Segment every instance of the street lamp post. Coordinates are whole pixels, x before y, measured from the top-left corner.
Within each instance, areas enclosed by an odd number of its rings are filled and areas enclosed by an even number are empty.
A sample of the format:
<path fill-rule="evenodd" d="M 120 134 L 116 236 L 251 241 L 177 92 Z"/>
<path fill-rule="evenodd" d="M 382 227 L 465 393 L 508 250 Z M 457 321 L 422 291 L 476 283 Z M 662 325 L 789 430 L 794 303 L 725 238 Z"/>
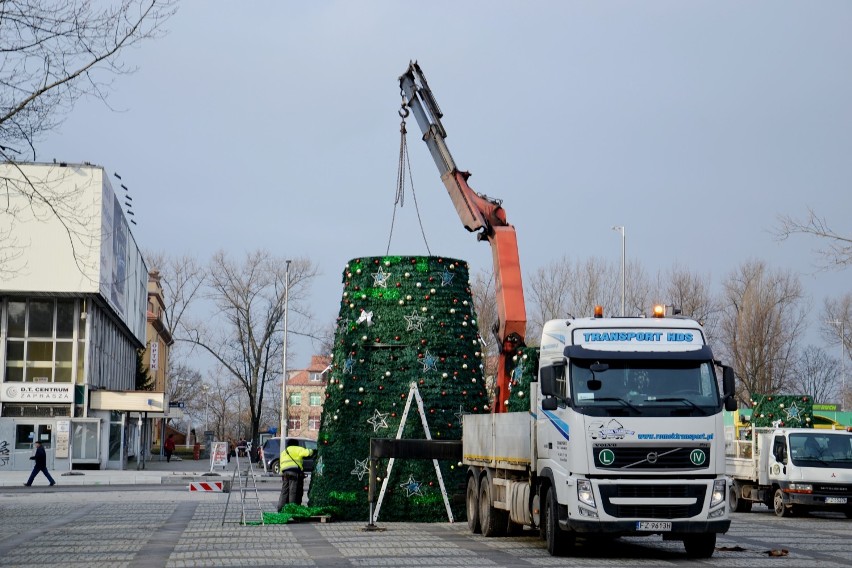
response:
<path fill-rule="evenodd" d="M 282 367 L 282 398 L 281 413 L 280 436 L 285 440 L 287 436 L 288 420 L 287 381 L 287 355 L 288 331 L 289 275 L 291 260 L 285 260 L 285 287 L 284 310 L 284 327 L 283 344 Z"/>
<path fill-rule="evenodd" d="M 621 317 L 625 316 L 625 278 L 626 256 L 626 251 L 625 226 L 613 226 L 612 230 L 620 232 L 622 241 L 621 252 Z"/>
<path fill-rule="evenodd" d="M 841 356 L 840 361 L 840 369 L 842 385 L 841 388 L 841 410 L 845 410 L 846 388 L 845 359 L 845 335 L 844 322 L 841 320 L 834 319 L 836 320 L 828 320 L 825 322 L 837 326 L 838 326 L 840 343 Z"/>

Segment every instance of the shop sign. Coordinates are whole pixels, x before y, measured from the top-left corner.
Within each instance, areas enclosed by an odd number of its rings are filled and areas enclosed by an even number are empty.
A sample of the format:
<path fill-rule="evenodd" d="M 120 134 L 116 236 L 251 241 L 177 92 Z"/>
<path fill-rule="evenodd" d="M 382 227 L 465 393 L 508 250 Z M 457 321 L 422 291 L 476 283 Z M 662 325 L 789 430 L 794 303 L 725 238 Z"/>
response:
<path fill-rule="evenodd" d="M 59 403 L 73 403 L 72 393 L 73 385 L 69 384 L 61 384 L 41 383 L 37 384 L 29 383 L 13 383 L 5 382 L 0 389 L 0 401 L 5 402 Z"/>

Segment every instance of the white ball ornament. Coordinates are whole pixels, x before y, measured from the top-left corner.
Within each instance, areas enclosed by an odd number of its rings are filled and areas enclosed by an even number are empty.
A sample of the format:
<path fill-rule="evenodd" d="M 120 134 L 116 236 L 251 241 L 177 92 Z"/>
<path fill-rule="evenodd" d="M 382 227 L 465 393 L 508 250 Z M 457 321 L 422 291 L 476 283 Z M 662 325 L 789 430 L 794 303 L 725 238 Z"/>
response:
<path fill-rule="evenodd" d="M 442 378 L 448 378 L 448 373 L 444 372 L 442 375 Z"/>
<path fill-rule="evenodd" d="M 521 398 L 525 397 L 524 396 L 524 392 L 523 391 L 519 391 L 518 393 L 518 397 Z"/>
<path fill-rule="evenodd" d="M 386 371 L 385 374 L 386 377 L 390 377 L 391 376 L 391 372 L 390 371 Z"/>
<path fill-rule="evenodd" d="M 462 366 L 463 369 L 467 369 L 468 367 L 468 366 L 465 362 Z"/>
<path fill-rule="evenodd" d="M 385 260 L 387 261 L 384 262 L 385 266 L 390 266 L 391 262 L 390 264 L 390 261 Z"/>
<path fill-rule="evenodd" d="M 349 399 L 345 399 L 345 404 L 349 404 L 350 402 L 350 400 Z"/>
<path fill-rule="evenodd" d="M 364 392 L 364 388 L 363 387 L 359 387 L 358 391 L 359 393 L 363 393 Z"/>
<path fill-rule="evenodd" d="M 427 307 L 423 306 L 422 308 L 421 306 L 421 311 L 425 313 L 427 311 Z"/>
<path fill-rule="evenodd" d="M 365 341 L 369 338 L 365 335 L 363 336 L 362 337 L 362 341 Z"/>

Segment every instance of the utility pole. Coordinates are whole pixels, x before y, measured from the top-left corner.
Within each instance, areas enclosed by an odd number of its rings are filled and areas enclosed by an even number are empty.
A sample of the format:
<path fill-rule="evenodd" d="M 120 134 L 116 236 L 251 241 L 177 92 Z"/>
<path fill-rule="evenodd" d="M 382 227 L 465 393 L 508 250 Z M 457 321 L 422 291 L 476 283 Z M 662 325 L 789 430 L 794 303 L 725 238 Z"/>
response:
<path fill-rule="evenodd" d="M 836 319 L 834 320 L 826 320 L 827 323 L 837 326 L 839 331 L 840 348 L 841 352 L 840 365 L 841 381 L 842 381 L 840 402 L 841 410 L 845 410 L 846 394 L 845 351 L 845 330 L 844 321 Z"/>
<path fill-rule="evenodd" d="M 282 439 L 281 446 L 283 448 L 287 437 L 288 419 L 287 382 L 287 350 L 288 338 L 289 284 L 289 273 L 291 261 L 286 259 L 285 275 L 284 323 L 283 349 L 282 362 L 282 395 L 281 416 L 280 435 Z"/>
<path fill-rule="evenodd" d="M 621 317 L 625 316 L 625 278 L 626 256 L 626 249 L 625 226 L 613 226 L 612 230 L 620 232 L 622 241 L 621 250 Z"/>

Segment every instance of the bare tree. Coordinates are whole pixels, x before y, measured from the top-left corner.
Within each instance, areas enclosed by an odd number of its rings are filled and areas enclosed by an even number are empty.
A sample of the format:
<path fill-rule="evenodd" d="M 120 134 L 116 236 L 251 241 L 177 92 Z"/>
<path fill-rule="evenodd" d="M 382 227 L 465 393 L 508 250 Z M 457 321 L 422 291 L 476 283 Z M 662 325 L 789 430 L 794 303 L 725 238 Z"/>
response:
<path fill-rule="evenodd" d="M 815 402 L 822 403 L 839 402 L 840 385 L 838 380 L 839 376 L 839 364 L 838 360 L 829 356 L 822 348 L 812 345 L 805 348 L 796 360 L 794 367 L 794 372 L 790 387 L 792 393 L 810 395 Z"/>
<path fill-rule="evenodd" d="M 852 293 L 848 293 L 838 299 L 826 299 L 824 303 L 826 316 L 820 327 L 821 336 L 825 339 L 826 343 L 839 348 L 841 385 L 840 399 L 843 410 L 852 407 L 852 386 L 849 381 L 849 375 L 852 370 Z"/>
<path fill-rule="evenodd" d="M 1 0 L 0 5 L 0 50 L 2 57 L 0 68 L 0 161 L 13 163 L 37 159 L 37 144 L 45 134 L 57 128 L 82 96 L 92 96 L 105 102 L 116 77 L 135 71 L 121 60 L 122 51 L 163 35 L 165 22 L 176 12 L 177 0 L 123 0 L 105 3 L 88 0 Z M 33 181 L 16 168 L 14 178 L 25 183 L 0 183 L 0 199 L 7 220 L 24 211 L 47 212 L 62 223 L 76 252 L 84 238 L 77 236 L 79 225 L 76 211 L 67 209 L 54 181 Z M 15 242 L 5 226 L 0 232 L 0 272 L 17 269 L 9 263 L 19 258 L 26 243 Z M 0 182 L 9 179 L 4 175 L 0 175 Z"/>
<path fill-rule="evenodd" d="M 123 0 L 113 3 L 98 3 L 87 0 L 4 0 L 0 12 L 0 49 L 3 53 L 3 64 L 0 68 L 0 156 L 9 161 L 13 155 L 23 155 L 23 147 L 36 159 L 36 143 L 43 134 L 56 128 L 81 97 L 90 95 L 105 101 L 114 77 L 135 71 L 121 61 L 120 54 L 125 50 L 162 34 L 164 23 L 176 12 L 176 2 L 172 0 Z"/>
<path fill-rule="evenodd" d="M 738 377 L 738 395 L 741 401 L 747 402 L 752 394 L 772 394 L 788 389 L 796 359 L 797 340 L 805 324 L 805 310 L 802 306 L 803 294 L 799 279 L 789 271 L 781 270 L 773 271 L 764 262 L 752 260 L 744 263 L 729 275 L 723 285 L 724 291 L 725 311 L 720 321 L 721 343 Z"/>
<path fill-rule="evenodd" d="M 721 312 L 721 305 L 718 299 L 711 293 L 711 279 L 709 275 L 699 275 L 680 265 L 676 264 L 662 276 L 659 289 L 663 291 L 662 303 L 671 305 L 681 310 L 682 314 L 699 322 L 704 328 L 707 334 L 711 339 L 715 334 Z"/>
<path fill-rule="evenodd" d="M 286 285 L 286 262 L 264 250 L 247 254 L 242 264 L 235 263 L 223 252 L 216 253 L 210 264 L 208 296 L 215 304 L 217 313 L 209 322 L 198 323 L 195 329 L 188 330 L 190 341 L 212 355 L 223 370 L 240 384 L 246 393 L 251 421 L 251 439 L 257 442 L 267 386 L 282 378 L 283 319 L 285 307 L 285 288 L 289 288 L 289 321 L 294 329 L 309 329 L 311 317 L 307 304 L 308 287 L 318 272 L 309 259 L 296 259 L 292 261 L 289 272 L 289 286 Z"/>
<path fill-rule="evenodd" d="M 528 343 L 536 341 L 545 322 L 552 319 L 574 316 L 578 317 L 591 316 L 594 312 L 594 306 L 601 305 L 606 313 L 620 313 L 620 297 L 619 268 L 611 262 L 597 258 L 571 261 L 570 257 L 564 256 L 536 271 L 528 280 Z M 638 298 L 647 294 L 647 286 L 640 284 L 643 278 L 641 266 L 634 264 L 627 267 L 633 271 L 630 281 L 635 293 L 625 295 L 631 298 L 631 302 L 639 301 Z"/>
<path fill-rule="evenodd" d="M 825 218 L 818 216 L 812 209 L 808 208 L 807 218 L 803 220 L 784 215 L 779 217 L 779 226 L 775 232 L 779 240 L 784 240 L 795 234 L 809 235 L 820 239 L 822 247 L 815 251 L 821 259 L 820 266 L 825 269 L 840 269 L 852 265 L 852 237 L 840 235 L 829 226 Z"/>

